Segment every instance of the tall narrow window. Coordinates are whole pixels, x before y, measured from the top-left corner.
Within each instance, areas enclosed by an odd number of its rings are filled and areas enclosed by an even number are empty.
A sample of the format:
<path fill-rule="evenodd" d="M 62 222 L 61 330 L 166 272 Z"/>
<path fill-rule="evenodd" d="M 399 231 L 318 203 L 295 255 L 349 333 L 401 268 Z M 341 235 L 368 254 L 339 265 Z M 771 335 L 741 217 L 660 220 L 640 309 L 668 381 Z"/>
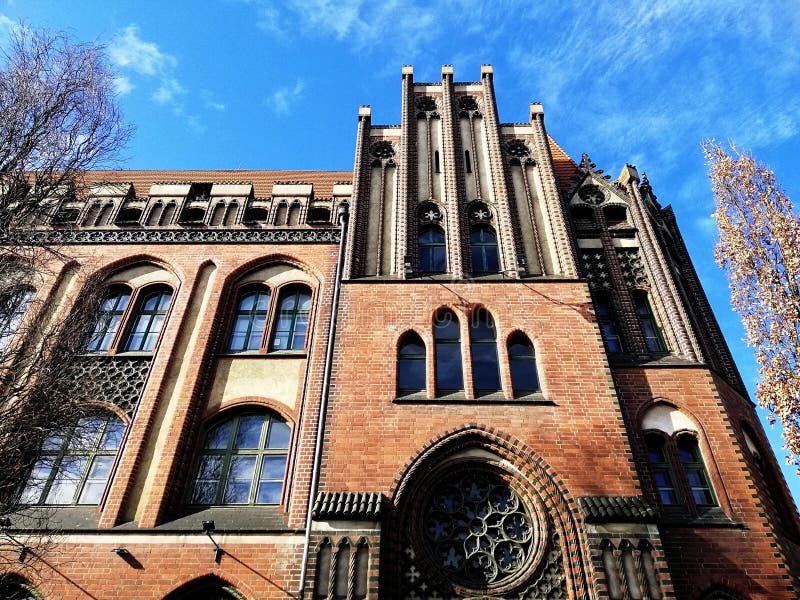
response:
<path fill-rule="evenodd" d="M 479 309 L 473 314 L 470 325 L 470 341 L 473 379 L 476 395 L 483 395 L 492 393 L 501 389 L 495 327 L 491 315 L 483 309 Z"/>
<path fill-rule="evenodd" d="M 463 375 L 461 357 L 460 332 L 459 322 L 455 314 L 447 309 L 437 313 L 434 324 L 436 383 L 436 391 L 438 395 L 450 393 L 463 390 Z"/>
<path fill-rule="evenodd" d="M 435 173 L 437 174 L 441 173 L 440 166 L 440 155 L 438 150 L 437 149 L 434 153 L 434 157 Z"/>
<path fill-rule="evenodd" d="M 676 442 L 679 457 L 684 469 L 692 496 L 696 505 L 701 506 L 716 505 L 710 485 L 708 475 L 698 445 L 697 439 L 692 434 L 682 434 L 677 437 Z"/>
<path fill-rule="evenodd" d="M 508 340 L 508 352 L 514 398 L 531 394 L 539 390 L 539 386 L 534 351 L 531 342 L 524 334 L 517 333 Z"/>
<path fill-rule="evenodd" d="M 414 332 L 409 332 L 402 337 L 398 350 L 398 395 L 406 395 L 421 392 L 426 389 L 426 355 L 424 341 Z"/>
<path fill-rule="evenodd" d="M 290 428 L 279 416 L 264 411 L 257 413 L 245 413 L 223 420 L 210 429 L 206 435 L 195 472 L 195 477 L 190 502 L 200 505 L 273 504 L 280 502 L 290 438 Z"/>
<path fill-rule="evenodd" d="M 667 350 L 663 338 L 652 311 L 645 291 L 638 290 L 633 292 L 633 297 L 637 314 L 647 347 L 650 352 L 663 352 Z"/>
<path fill-rule="evenodd" d="M 105 488 L 125 430 L 125 424 L 117 417 L 109 413 L 84 417 L 70 432 L 51 435 L 43 444 L 41 453 L 34 466 L 21 498 L 22 504 L 47 504 L 60 505 L 81 504 L 98 505 Z"/>
<path fill-rule="evenodd" d="M 466 174 L 467 173 L 472 173 L 472 166 L 470 154 L 468 150 L 464 150 Z"/>
<path fill-rule="evenodd" d="M 619 335 L 619 330 L 618 323 L 610 295 L 606 292 L 596 292 L 593 297 L 596 314 L 604 343 L 609 353 L 619 353 L 624 351 L 621 339 Z"/>
<path fill-rule="evenodd" d="M 491 227 L 485 225 L 481 225 L 472 229 L 470 236 L 470 243 L 472 263 L 472 272 L 477 274 L 486 273 L 497 273 L 499 270 L 499 261 L 496 235 Z"/>
<path fill-rule="evenodd" d="M 305 344 L 311 300 L 311 291 L 305 286 L 295 285 L 283 289 L 279 295 L 278 311 L 275 322 L 270 349 L 274 351 L 279 350 L 304 350 Z"/>
<path fill-rule="evenodd" d="M 256 350 L 260 348 L 266 324 L 269 305 L 269 289 L 259 287 L 255 289 L 246 290 L 240 296 L 228 346 L 228 351 L 237 352 L 251 350 Z"/>
<path fill-rule="evenodd" d="M 418 248 L 419 250 L 419 268 L 422 273 L 442 273 L 446 271 L 445 235 L 443 230 L 436 226 L 429 226 L 422 229 L 419 238 Z"/>
<path fill-rule="evenodd" d="M 131 291 L 127 286 L 116 285 L 109 288 L 103 296 L 91 335 L 87 344 L 87 352 L 100 352 L 109 350 L 119 328 L 121 321 L 130 299 Z"/>
<path fill-rule="evenodd" d="M 0 350 L 5 348 L 18 329 L 24 316 L 28 309 L 35 294 L 34 288 L 26 287 L 22 287 L 12 289 L 0 295 Z"/>
<path fill-rule="evenodd" d="M 654 481 L 660 500 L 663 505 L 675 505 L 680 502 L 677 495 L 668 457 L 664 438 L 657 434 L 648 434 L 645 439 L 647 448 L 647 455 L 652 471 Z"/>
<path fill-rule="evenodd" d="M 162 327 L 172 296 L 172 289 L 158 286 L 157 288 L 143 291 L 138 301 L 137 306 L 132 318 L 129 333 L 124 347 L 124 351 L 132 351 L 151 352 L 154 348 Z"/>

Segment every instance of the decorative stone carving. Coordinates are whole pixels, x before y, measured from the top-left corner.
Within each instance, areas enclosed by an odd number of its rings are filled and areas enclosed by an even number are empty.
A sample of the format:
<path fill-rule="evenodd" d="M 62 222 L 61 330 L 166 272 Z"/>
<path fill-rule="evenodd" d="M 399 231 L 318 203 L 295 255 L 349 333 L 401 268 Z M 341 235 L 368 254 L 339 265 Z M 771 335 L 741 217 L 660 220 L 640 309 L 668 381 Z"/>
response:
<path fill-rule="evenodd" d="M 48 231 L 44 230 L 32 232 L 27 236 L 28 242 L 35 245 L 42 244 L 48 245 L 71 244 L 127 244 L 178 243 L 201 244 L 232 243 L 309 243 L 334 244 L 339 242 L 340 230 L 336 228 L 292 229 L 184 229 L 64 229 Z M 0 237 L 0 243 L 5 241 Z"/>
<path fill-rule="evenodd" d="M 457 101 L 458 113 L 459 117 L 474 117 L 481 116 L 480 108 L 477 99 L 472 96 L 462 96 Z"/>
<path fill-rule="evenodd" d="M 370 154 L 374 157 L 383 160 L 391 159 L 395 154 L 394 148 L 390 142 L 386 141 L 380 141 L 373 143 L 370 147 Z"/>
<path fill-rule="evenodd" d="M 603 252 L 601 248 L 595 249 L 582 249 L 580 253 L 580 267 L 584 277 L 588 280 L 590 288 L 595 289 L 607 289 L 611 288 L 611 280 Z"/>
<path fill-rule="evenodd" d="M 532 524 L 525 504 L 507 483 L 486 473 L 472 472 L 445 479 L 432 493 L 423 520 L 423 534 L 435 563 L 451 578 L 470 587 L 480 587 L 500 581 L 518 573 L 524 566 L 538 535 Z"/>
<path fill-rule="evenodd" d="M 76 385 L 89 389 L 89 396 L 115 405 L 131 416 L 141 396 L 152 361 L 152 356 L 134 357 L 101 355 L 97 356 L 88 355 L 80 358 L 71 368 L 71 376 L 74 380 Z"/>
<path fill-rule="evenodd" d="M 515 139 L 509 141 L 507 145 L 507 150 L 509 155 L 521 159 L 530 156 L 530 150 L 527 146 L 523 140 Z"/>
<path fill-rule="evenodd" d="M 421 96 L 416 99 L 415 103 L 416 107 L 419 111 L 426 112 L 437 112 L 437 107 L 436 100 L 430 96 Z"/>
<path fill-rule="evenodd" d="M 578 194 L 581 200 L 589 204 L 597 205 L 602 204 L 605 200 L 605 196 L 602 190 L 598 186 L 590 184 L 582 187 L 579 189 Z"/>
<path fill-rule="evenodd" d="M 430 224 L 440 222 L 443 218 L 443 214 L 439 206 L 433 202 L 425 202 L 418 208 L 418 216 L 421 223 Z"/>
<path fill-rule="evenodd" d="M 620 265 L 626 285 L 629 289 L 642 288 L 649 288 L 650 285 L 638 248 L 618 248 L 616 249 Z"/>
<path fill-rule="evenodd" d="M 469 205 L 468 214 L 470 221 L 474 223 L 484 223 L 492 220 L 492 213 L 488 206 L 483 201 L 474 201 Z"/>

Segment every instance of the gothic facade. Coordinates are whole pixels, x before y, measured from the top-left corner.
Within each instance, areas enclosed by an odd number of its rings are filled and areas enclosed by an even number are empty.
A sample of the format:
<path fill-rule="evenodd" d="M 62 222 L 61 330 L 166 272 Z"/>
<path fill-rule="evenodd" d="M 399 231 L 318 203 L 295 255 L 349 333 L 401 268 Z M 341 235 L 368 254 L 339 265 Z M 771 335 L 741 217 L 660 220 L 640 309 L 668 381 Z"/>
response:
<path fill-rule="evenodd" d="M 542 105 L 531 103 L 528 123 L 502 123 L 498 117 L 491 66 L 483 65 L 478 82 L 456 82 L 448 65 L 437 82 L 414 82 L 412 66 L 403 67 L 400 125 L 373 125 L 369 106 L 359 108 L 354 171 L 121 171 L 93 173 L 89 195 L 63 203 L 36 233 L 37 241 L 58 244 L 71 260 L 18 298 L 20 309 L 3 319 L 3 337 L 12 336 L 30 301 L 58 298 L 64 315 L 80 292 L 81 273 L 101 276 L 105 290 L 76 377 L 98 386 L 98 412 L 80 424 L 91 441 L 76 451 L 77 428 L 48 440 L 21 493 L 32 514 L 46 513 L 45 528 L 59 532 L 45 548 L 4 548 L 4 587 L 19 598 L 311 598 L 318 600 L 484 598 L 736 599 L 797 597 L 800 562 L 800 526 L 796 510 L 688 255 L 671 209 L 660 205 L 645 176 L 630 164 L 613 180 L 587 158 L 574 162 L 546 132 Z M 5 527 L 15 540 L 42 533 L 21 521 Z"/>

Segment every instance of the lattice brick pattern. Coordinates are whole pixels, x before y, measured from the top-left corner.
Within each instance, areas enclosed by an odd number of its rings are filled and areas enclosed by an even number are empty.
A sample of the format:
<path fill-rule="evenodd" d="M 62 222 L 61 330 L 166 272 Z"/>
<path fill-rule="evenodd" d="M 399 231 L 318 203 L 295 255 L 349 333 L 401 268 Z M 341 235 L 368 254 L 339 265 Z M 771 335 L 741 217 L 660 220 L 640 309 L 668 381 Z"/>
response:
<path fill-rule="evenodd" d="M 649 282 L 638 248 L 618 248 L 616 249 L 625 282 L 627 287 L 632 289 L 637 288 L 650 288 Z"/>
<path fill-rule="evenodd" d="M 87 389 L 89 397 L 94 398 L 100 401 L 112 403 L 131 415 L 142 393 L 152 360 L 152 356 L 138 357 L 100 356 L 84 356 L 73 366 L 75 383 Z"/>
<path fill-rule="evenodd" d="M 611 280 L 603 253 L 602 248 L 587 250 L 581 250 L 580 255 L 580 267 L 584 276 L 588 281 L 591 289 L 607 289 L 611 287 Z"/>

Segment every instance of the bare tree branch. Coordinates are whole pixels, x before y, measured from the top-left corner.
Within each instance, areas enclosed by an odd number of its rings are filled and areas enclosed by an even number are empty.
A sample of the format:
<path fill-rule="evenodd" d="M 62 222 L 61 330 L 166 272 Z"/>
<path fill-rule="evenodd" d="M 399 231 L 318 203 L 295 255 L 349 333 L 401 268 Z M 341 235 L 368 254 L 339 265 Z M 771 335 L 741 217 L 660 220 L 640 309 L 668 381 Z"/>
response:
<path fill-rule="evenodd" d="M 84 177 L 87 170 L 109 168 L 133 132 L 121 119 L 113 91 L 114 75 L 106 60 L 102 46 L 76 44 L 63 34 L 43 32 L 17 26 L 4 53 L 0 54 L 0 257 L 0 466 L 0 517 L 13 517 L 15 525 L 34 529 L 47 526 L 47 511 L 30 512 L 20 496 L 46 438 L 71 430 L 92 410 L 92 403 L 97 400 L 97 386 L 76 379 L 85 349 L 86 332 L 98 309 L 100 282 L 86 277 L 61 249 L 32 244 L 31 231 L 48 223 L 62 202 L 89 194 Z M 0 543 L 14 543 L 13 537 L 0 530 Z M 75 289 L 83 289 L 76 300 Z"/>

